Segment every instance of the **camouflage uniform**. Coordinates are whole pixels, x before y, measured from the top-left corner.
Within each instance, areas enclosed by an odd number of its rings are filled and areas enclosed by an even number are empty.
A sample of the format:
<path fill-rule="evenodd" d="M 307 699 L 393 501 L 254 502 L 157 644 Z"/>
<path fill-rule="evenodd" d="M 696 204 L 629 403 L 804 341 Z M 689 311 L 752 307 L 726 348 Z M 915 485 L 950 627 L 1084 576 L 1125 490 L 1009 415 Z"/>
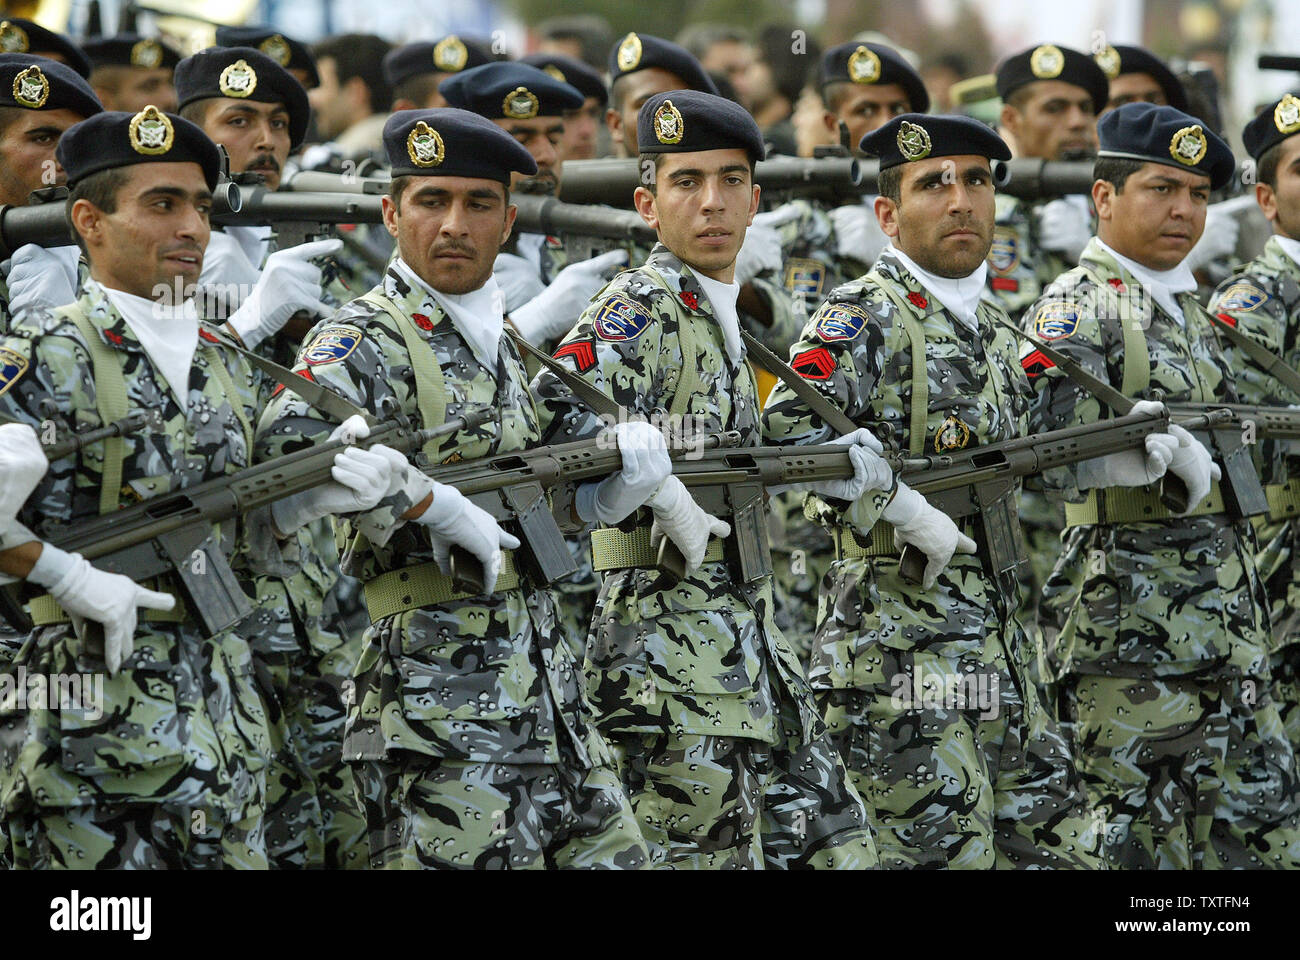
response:
<path fill-rule="evenodd" d="M 230 630 L 207 639 L 193 618 L 141 611 L 133 653 L 117 676 L 108 678 L 101 652 L 82 643 L 66 621 L 46 621 L 25 639 L 10 668 L 34 674 L 93 672 L 103 677 L 103 715 L 37 703 L 0 705 L 0 801 L 15 865 L 24 867 L 209 866 L 266 867 L 262 814 L 269 743 L 263 705 L 253 678 L 253 658 L 242 633 Z M 251 418 L 256 414 L 258 379 L 240 356 L 200 340 L 190 375 L 187 411 L 181 408 L 134 334 L 97 284 L 89 284 L 75 306 L 102 342 L 108 363 L 120 362 L 128 409 L 158 411 L 166 433 L 137 434 L 124 439 L 120 492 L 100 502 L 105 444 L 52 465 L 19 517 L 31 528 L 44 519 L 68 522 L 237 471 L 250 465 Z M 35 425 L 45 419 L 47 398 L 72 427 L 99 424 L 99 386 L 87 338 L 58 311 L 19 325 L 3 343 L 6 366 L 0 389 L 0 412 Z M 212 531 L 222 555 L 247 576 L 251 561 L 278 556 L 267 525 L 251 515 L 244 524 L 224 523 Z"/>
<path fill-rule="evenodd" d="M 365 635 L 343 745 L 369 829 L 371 865 L 392 868 L 445 867 L 640 866 L 647 856 L 607 745 L 593 727 L 573 656 L 557 626 L 552 595 L 525 580 L 517 587 L 500 589 L 490 598 L 454 598 L 376 617 Z M 355 300 L 313 330 L 295 368 L 374 413 L 391 396 L 416 429 L 486 404 L 500 415 L 487 425 L 441 438 L 425 452 L 431 460 L 468 459 L 526 448 L 538 438 L 538 425 L 520 359 L 508 337 L 500 341 L 498 376 L 481 366 L 452 322 L 424 290 L 411 286 L 394 265 L 374 293 L 390 299 L 403 322 L 365 300 Z M 372 591 L 377 577 L 388 571 L 428 570 L 434 559 L 428 535 L 418 524 L 406 524 L 382 547 L 354 542 L 350 564 Z M 266 410 L 259 433 L 259 446 L 278 454 L 328 433 L 332 424 L 285 392 Z M 391 528 L 412 504 L 385 501 L 367 516 Z M 415 389 L 424 376 L 441 376 L 447 404 L 441 413 L 433 409 L 434 391 Z M 412 357 L 403 334 L 428 355 Z"/>
<path fill-rule="evenodd" d="M 1106 853 L 1112 865 L 1128 867 L 1294 866 L 1300 859 L 1300 808 L 1295 761 L 1270 692 L 1268 602 L 1255 569 L 1255 543 L 1249 523 L 1231 518 L 1212 500 L 1191 517 L 1129 522 L 1126 516 L 1151 516 L 1154 487 L 1080 492 L 1070 467 L 1047 472 L 1044 483 L 1067 501 L 1067 528 L 1060 557 L 1046 585 L 1041 608 L 1061 629 L 1048 656 L 1062 688 L 1061 710 L 1075 725 L 1076 759 L 1095 806 L 1107 822 Z M 1030 326 L 1094 374 L 1136 399 L 1233 402 L 1236 388 L 1204 309 L 1191 295 L 1178 296 L 1187 327 L 1165 313 L 1094 239 L 1076 268 L 1058 279 L 1027 318 Z M 1050 430 L 1095 421 L 1103 414 L 1100 403 L 1026 345 L 1022 361 L 1038 392 L 1029 423 L 1032 431 Z M 1103 504 L 1112 522 L 1099 522 L 1098 500 Z"/>
<path fill-rule="evenodd" d="M 604 579 L 584 665 L 587 687 L 603 730 L 617 748 L 636 813 L 657 864 L 673 867 L 870 867 L 877 861 L 864 810 L 826 736 L 797 660 L 774 623 L 770 576 L 745 584 L 732 561 L 710 560 L 673 588 L 658 584 L 655 570 L 613 567 Z M 748 364 L 731 365 L 708 300 L 690 270 L 660 245 L 642 268 L 623 272 L 594 300 L 557 354 L 570 360 L 579 372 L 633 413 L 650 417 L 658 408 L 689 417 L 685 431 L 738 430 L 747 446 L 760 441 L 756 387 Z M 557 441 L 595 435 L 602 421 L 547 370 L 536 381 L 547 437 Z M 641 508 L 619 527 L 625 531 L 649 526 L 649 509 Z"/>
<path fill-rule="evenodd" d="M 988 573 L 980 556 L 955 556 L 928 593 L 901 579 L 888 525 L 877 521 L 891 494 L 879 492 L 849 505 L 811 496 L 808 509 L 842 543 L 824 589 L 809 676 L 830 731 L 876 820 L 881 857 L 886 864 L 973 868 L 1098 866 L 1098 838 L 1066 743 L 1035 696 L 1024 697 L 1024 671 L 1028 642 L 1014 614 L 1014 583 Z M 1028 394 L 1011 336 L 992 324 L 1001 311 L 990 301 L 979 306 L 976 328 L 954 316 L 887 249 L 867 276 L 836 288 L 806 328 L 793 353 L 793 366 L 858 424 L 870 427 L 896 449 L 930 453 L 1009 439 L 1023 433 Z M 783 383 L 774 390 L 764 410 L 764 432 L 777 443 L 824 443 L 835 434 Z M 910 429 L 914 401 L 928 411 L 923 435 Z M 916 350 L 924 350 L 924 369 L 912 365 Z M 974 523 L 963 522 L 969 533 L 978 540 Z M 852 532 L 879 529 L 859 539 Z"/>
<path fill-rule="evenodd" d="M 1287 441 L 1265 441 L 1255 450 L 1269 497 L 1286 502 L 1286 507 L 1254 520 L 1258 548 L 1257 570 L 1266 587 L 1273 634 L 1270 660 L 1273 677 L 1273 696 L 1294 749 L 1300 752 L 1300 649 L 1297 617 L 1300 612 L 1300 573 L 1297 569 L 1300 525 L 1295 518 L 1300 499 L 1294 489 L 1300 485 L 1300 462 Z M 1218 287 L 1208 308 L 1296 368 L 1300 361 L 1300 266 L 1274 237 L 1269 240 L 1262 254 Z M 1219 338 L 1228 368 L 1234 371 L 1238 398 L 1244 404 L 1300 405 L 1300 398 L 1225 337 Z"/>

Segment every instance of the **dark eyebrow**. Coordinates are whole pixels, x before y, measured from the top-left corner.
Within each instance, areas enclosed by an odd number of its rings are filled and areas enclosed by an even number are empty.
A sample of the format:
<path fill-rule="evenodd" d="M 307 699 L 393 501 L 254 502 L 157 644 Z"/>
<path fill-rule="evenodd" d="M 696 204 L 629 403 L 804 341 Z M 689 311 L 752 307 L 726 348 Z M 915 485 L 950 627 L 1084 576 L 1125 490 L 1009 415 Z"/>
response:
<path fill-rule="evenodd" d="M 27 131 L 27 136 L 48 135 L 52 135 L 56 137 L 60 137 L 64 131 L 58 127 L 50 125 L 43 126 L 32 128 Z"/>
<path fill-rule="evenodd" d="M 412 194 L 412 200 L 429 199 L 448 199 L 454 196 L 453 192 L 445 188 L 432 185 L 427 185 L 414 190 Z M 484 187 L 471 189 L 467 192 L 468 196 L 477 199 L 488 199 L 501 200 L 503 195 L 489 188 Z"/>
<path fill-rule="evenodd" d="M 198 191 L 193 194 L 182 188 L 173 186 L 159 185 L 147 189 L 140 195 L 140 199 L 144 200 L 152 198 L 163 197 L 185 200 L 192 196 L 195 202 L 207 202 L 212 200 L 212 193 L 205 189 Z"/>
<path fill-rule="evenodd" d="M 687 168 L 672 171 L 669 176 L 673 179 L 692 177 L 698 178 L 706 175 L 706 171 L 696 168 Z M 749 166 L 742 164 L 733 164 L 719 168 L 717 172 L 720 175 L 724 174 L 749 171 Z"/>
<path fill-rule="evenodd" d="M 1210 190 L 1210 183 L 1185 184 L 1185 182 L 1177 178 L 1166 176 L 1159 176 L 1152 182 L 1155 184 L 1162 184 L 1176 187 L 1187 186 L 1189 190 Z"/>
<path fill-rule="evenodd" d="M 923 188 L 933 183 L 940 183 L 944 181 L 945 169 L 941 167 L 933 171 L 917 178 L 912 183 L 913 188 Z"/>

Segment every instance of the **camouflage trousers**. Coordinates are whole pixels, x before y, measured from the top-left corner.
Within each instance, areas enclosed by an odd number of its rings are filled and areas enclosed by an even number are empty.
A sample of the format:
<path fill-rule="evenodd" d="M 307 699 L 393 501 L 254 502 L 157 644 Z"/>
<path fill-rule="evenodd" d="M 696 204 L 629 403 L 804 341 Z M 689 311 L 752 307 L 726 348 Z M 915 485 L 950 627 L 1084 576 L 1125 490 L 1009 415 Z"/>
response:
<path fill-rule="evenodd" d="M 225 821 L 217 810 L 145 804 L 105 804 L 71 808 L 40 808 L 10 817 L 5 823 L 5 833 L 15 869 L 268 869 L 262 813 L 244 811 L 243 820 Z"/>
<path fill-rule="evenodd" d="M 1131 678 L 1076 675 L 1064 679 L 1062 705 L 1073 714 L 1080 773 L 1105 828 L 1104 851 L 1112 866 L 1135 869 L 1293 868 L 1300 865 L 1300 789 L 1294 756 L 1266 680 L 1202 676 Z"/>
<path fill-rule="evenodd" d="M 638 869 L 645 866 L 649 856 L 615 769 L 603 764 L 587 768 L 561 764 L 508 764 L 408 755 L 400 762 L 369 760 L 354 764 L 354 782 L 368 827 L 371 867 L 378 869 L 528 869 L 585 868 Z"/>
<path fill-rule="evenodd" d="M 555 600 L 555 609 L 560 628 L 575 661 L 581 665 L 585 656 L 586 646 L 601 582 L 593 570 L 589 540 L 584 538 L 567 538 L 566 542 L 579 568 L 574 574 L 551 584 L 550 588 Z"/>
<path fill-rule="evenodd" d="M 824 549 L 795 548 L 787 552 L 774 550 L 772 554 L 774 606 L 773 619 L 797 655 L 800 663 L 806 672 L 815 640 L 819 595 L 823 579 L 835 559 L 832 545 L 828 539 Z"/>
<path fill-rule="evenodd" d="M 1272 678 L 1272 695 L 1288 738 L 1297 757 L 1300 762 L 1300 645 L 1294 644 L 1275 652 L 1270 659 Z"/>
<path fill-rule="evenodd" d="M 1063 508 L 1049 499 L 1042 491 L 1022 490 L 1019 502 L 1019 517 L 1028 559 L 1018 570 L 1019 599 L 1016 616 L 1030 639 L 1030 649 L 1026 658 L 1026 680 L 1038 693 L 1041 700 L 1050 711 L 1055 711 L 1057 697 L 1051 668 L 1047 661 L 1047 651 L 1050 639 L 1045 632 L 1057 629 L 1039 615 L 1038 607 L 1045 583 L 1052 572 L 1061 550 L 1060 534 L 1064 527 Z"/>

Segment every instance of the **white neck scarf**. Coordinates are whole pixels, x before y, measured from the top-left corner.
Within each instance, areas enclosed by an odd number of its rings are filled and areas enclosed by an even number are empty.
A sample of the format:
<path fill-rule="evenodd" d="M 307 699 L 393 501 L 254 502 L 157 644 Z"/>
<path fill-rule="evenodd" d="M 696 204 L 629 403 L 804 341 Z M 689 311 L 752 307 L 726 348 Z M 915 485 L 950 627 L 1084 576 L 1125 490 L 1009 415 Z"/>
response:
<path fill-rule="evenodd" d="M 1174 318 L 1182 326 L 1186 325 L 1183 313 L 1174 295 L 1194 291 L 1197 287 L 1196 280 L 1184 261 L 1170 271 L 1155 271 L 1119 253 L 1098 238 L 1098 244 L 1115 258 L 1120 265 L 1130 272 L 1143 288 L 1165 312 Z"/>
<path fill-rule="evenodd" d="M 152 362 L 161 373 L 183 410 L 187 409 L 190 373 L 198 343 L 199 320 L 193 301 L 187 299 L 178 308 L 89 281 L 100 287 L 134 333 Z"/>
<path fill-rule="evenodd" d="M 977 269 L 966 277 L 956 278 L 941 277 L 923 269 L 892 243 L 886 249 L 894 254 L 908 271 L 954 315 L 972 329 L 978 329 L 976 312 L 985 288 L 987 269 L 987 261 L 982 261 Z"/>
<path fill-rule="evenodd" d="M 1274 238 L 1278 243 L 1286 254 L 1295 262 L 1300 266 L 1300 241 L 1275 233 Z"/>
<path fill-rule="evenodd" d="M 417 275 L 399 256 L 394 263 L 407 279 L 428 293 L 447 314 L 481 365 L 495 375 L 498 373 L 498 349 L 504 329 L 504 297 L 492 275 L 480 288 L 461 295 L 444 294 L 434 289 Z"/>
<path fill-rule="evenodd" d="M 706 277 L 699 273 L 694 274 L 713 309 L 723 336 L 725 349 L 733 366 L 738 366 L 745 356 L 745 349 L 740 339 L 738 314 L 736 305 L 740 288 L 739 284 L 735 282 L 728 284 Z"/>

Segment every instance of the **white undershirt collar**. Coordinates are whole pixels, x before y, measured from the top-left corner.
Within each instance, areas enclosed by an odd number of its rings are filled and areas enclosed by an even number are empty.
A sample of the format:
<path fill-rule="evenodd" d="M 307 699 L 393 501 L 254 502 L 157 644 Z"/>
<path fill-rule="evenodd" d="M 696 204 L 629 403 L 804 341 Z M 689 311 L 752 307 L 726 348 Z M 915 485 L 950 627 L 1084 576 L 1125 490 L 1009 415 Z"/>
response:
<path fill-rule="evenodd" d="M 987 261 L 982 261 L 975 271 L 965 277 L 957 278 L 941 277 L 923 269 L 891 242 L 886 248 L 886 252 L 892 252 L 909 272 L 955 316 L 972 329 L 978 329 L 976 312 L 985 288 L 987 269 Z"/>
<path fill-rule="evenodd" d="M 190 373 L 198 343 L 199 319 L 192 299 L 188 299 L 178 308 L 112 288 L 92 280 L 87 282 L 100 288 L 114 307 L 122 316 L 155 366 L 160 372 L 183 410 L 187 409 Z"/>
<path fill-rule="evenodd" d="M 696 271 L 694 275 L 712 307 L 722 333 L 727 354 L 733 366 L 738 366 L 745 356 L 745 349 L 740 339 L 737 301 L 741 285 L 733 281 L 729 284 L 706 277 Z"/>
<path fill-rule="evenodd" d="M 496 375 L 498 371 L 498 351 L 504 328 L 504 297 L 494 277 L 490 276 L 480 288 L 461 295 L 444 294 L 434 289 L 416 274 L 400 256 L 394 261 L 396 266 L 405 278 L 427 292 L 449 317 L 481 365 Z"/>
<path fill-rule="evenodd" d="M 1117 252 L 1098 237 L 1097 244 L 1109 254 L 1138 281 L 1143 288 L 1161 308 L 1181 325 L 1185 325 L 1185 318 L 1174 294 L 1194 291 L 1197 287 L 1195 278 L 1184 260 L 1177 267 L 1167 271 L 1155 271 Z"/>

